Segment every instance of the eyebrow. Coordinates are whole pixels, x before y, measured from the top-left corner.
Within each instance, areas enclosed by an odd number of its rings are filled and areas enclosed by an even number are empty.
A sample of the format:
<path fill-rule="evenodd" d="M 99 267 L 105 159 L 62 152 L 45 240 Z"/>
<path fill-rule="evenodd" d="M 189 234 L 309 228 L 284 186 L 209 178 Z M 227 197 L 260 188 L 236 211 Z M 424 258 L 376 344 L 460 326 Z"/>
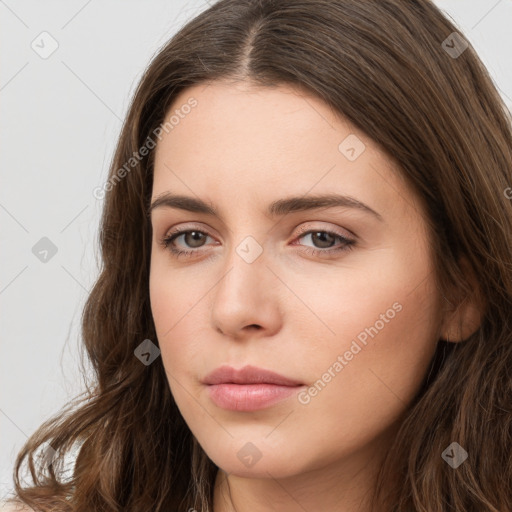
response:
<path fill-rule="evenodd" d="M 291 197 L 277 200 L 269 204 L 267 212 L 271 217 L 282 216 L 293 212 L 306 211 L 322 208 L 342 207 L 356 209 L 371 214 L 380 221 L 384 221 L 383 217 L 377 212 L 364 203 L 350 196 L 334 194 L 328 194 L 326 195 L 314 195 Z M 175 208 L 196 213 L 201 213 L 221 218 L 220 214 L 214 206 L 200 199 L 183 195 L 178 195 L 167 192 L 157 197 L 148 209 L 147 214 L 150 215 L 153 210 L 164 207 L 171 208 Z"/>

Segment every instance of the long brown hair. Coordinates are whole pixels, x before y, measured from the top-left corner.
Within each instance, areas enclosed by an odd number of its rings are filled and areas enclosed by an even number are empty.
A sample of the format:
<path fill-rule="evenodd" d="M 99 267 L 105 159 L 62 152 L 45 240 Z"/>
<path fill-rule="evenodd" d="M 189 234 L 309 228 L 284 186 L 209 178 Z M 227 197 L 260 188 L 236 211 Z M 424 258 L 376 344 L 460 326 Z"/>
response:
<path fill-rule="evenodd" d="M 512 177 L 512 131 L 507 109 L 480 58 L 450 20 L 429 0 L 220 0 L 184 26 L 157 54 L 143 75 L 126 118 L 111 167 L 100 230 L 102 270 L 84 308 L 82 320 L 83 343 L 94 370 L 94 381 L 85 394 L 40 427 L 19 452 L 14 473 L 16 495 L 37 510 L 89 512 L 197 510 L 211 511 L 216 467 L 195 440 L 173 400 L 160 358 L 146 367 L 133 353 L 145 338 L 158 344 L 149 303 L 149 267 L 152 233 L 147 211 L 152 193 L 153 151 L 125 166 L 162 124 L 177 94 L 190 85 L 219 80 L 246 80 L 265 87 L 287 84 L 300 86 L 324 101 L 380 145 L 397 163 L 403 178 L 422 200 L 427 216 L 437 284 L 447 299 L 454 288 L 465 298 L 473 292 L 467 274 L 475 275 L 485 309 L 479 329 L 460 344 L 440 340 L 420 393 L 408 408 L 381 470 L 375 494 L 375 510 L 410 512 L 504 512 L 512 500 Z M 455 470 L 440 455 L 454 441 L 467 451 L 469 459 Z M 33 464 L 36 451 L 46 442 L 56 451 L 53 463 L 40 470 Z M 65 454 L 77 449 L 76 464 L 65 479 Z M 21 484 L 19 474 L 26 458 L 34 484 Z"/>

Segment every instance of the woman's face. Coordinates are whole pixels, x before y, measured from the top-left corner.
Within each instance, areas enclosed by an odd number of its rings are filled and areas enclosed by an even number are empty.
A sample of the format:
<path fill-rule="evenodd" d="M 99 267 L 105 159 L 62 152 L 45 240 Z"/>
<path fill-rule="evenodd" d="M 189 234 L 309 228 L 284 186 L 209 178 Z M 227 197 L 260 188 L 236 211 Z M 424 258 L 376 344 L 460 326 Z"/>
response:
<path fill-rule="evenodd" d="M 152 201 L 161 200 L 151 211 L 153 233 L 150 280 L 151 305 L 163 362 L 172 394 L 188 426 L 212 461 L 226 472 L 242 476 L 286 477 L 331 465 L 369 451 L 395 424 L 420 387 L 438 340 L 441 303 L 428 248 L 426 228 L 417 199 L 398 176 L 391 160 L 362 132 L 333 114 L 327 105 L 309 94 L 289 87 L 259 88 L 215 82 L 183 90 L 176 100 L 156 149 Z M 207 385 L 203 381 L 212 371 L 224 365 L 239 369 L 248 365 L 275 372 L 300 384 L 294 387 L 271 384 L 256 384 Z M 159 242 L 176 230 L 182 231 L 165 247 Z M 323 203 L 315 204 L 323 195 L 331 198 L 332 204 Z M 215 210 L 216 214 L 197 207 L 200 202 Z M 170 196 L 186 196 L 190 201 L 173 201 Z M 178 256 L 170 250 L 190 252 Z"/>

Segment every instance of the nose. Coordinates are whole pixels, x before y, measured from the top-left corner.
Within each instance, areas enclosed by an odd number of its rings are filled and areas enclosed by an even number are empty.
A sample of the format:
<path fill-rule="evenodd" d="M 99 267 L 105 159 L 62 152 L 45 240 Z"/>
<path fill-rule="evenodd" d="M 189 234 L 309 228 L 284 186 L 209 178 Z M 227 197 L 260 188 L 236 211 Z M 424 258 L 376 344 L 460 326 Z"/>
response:
<path fill-rule="evenodd" d="M 214 289 L 211 316 L 214 329 L 226 335 L 236 339 L 243 339 L 249 337 L 266 337 L 274 334 L 280 329 L 282 320 L 280 299 L 279 293 L 282 287 L 275 271 L 270 269 L 264 252 L 254 261 L 248 262 L 233 249 L 233 253 L 226 265 L 218 284 Z"/>

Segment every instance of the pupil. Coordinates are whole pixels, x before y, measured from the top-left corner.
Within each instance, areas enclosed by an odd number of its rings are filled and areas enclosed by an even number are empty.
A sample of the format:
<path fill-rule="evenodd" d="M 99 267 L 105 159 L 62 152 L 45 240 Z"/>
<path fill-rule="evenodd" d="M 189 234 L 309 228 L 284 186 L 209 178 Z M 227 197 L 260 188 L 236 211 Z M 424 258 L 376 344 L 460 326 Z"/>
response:
<path fill-rule="evenodd" d="M 188 234 L 194 239 L 192 240 L 201 242 L 201 239 L 203 235 L 199 232 L 197 231 L 192 231 Z M 192 244 L 188 244 L 190 245 L 194 247 L 194 245 Z"/>
<path fill-rule="evenodd" d="M 320 246 L 322 247 L 330 247 L 331 244 L 333 239 L 333 236 L 325 232 L 317 232 L 312 234 L 314 235 L 312 236 L 320 238 L 320 244 L 325 244 Z M 329 242 L 329 238 L 331 243 L 326 244 L 325 246 L 326 237 L 328 242 Z"/>

